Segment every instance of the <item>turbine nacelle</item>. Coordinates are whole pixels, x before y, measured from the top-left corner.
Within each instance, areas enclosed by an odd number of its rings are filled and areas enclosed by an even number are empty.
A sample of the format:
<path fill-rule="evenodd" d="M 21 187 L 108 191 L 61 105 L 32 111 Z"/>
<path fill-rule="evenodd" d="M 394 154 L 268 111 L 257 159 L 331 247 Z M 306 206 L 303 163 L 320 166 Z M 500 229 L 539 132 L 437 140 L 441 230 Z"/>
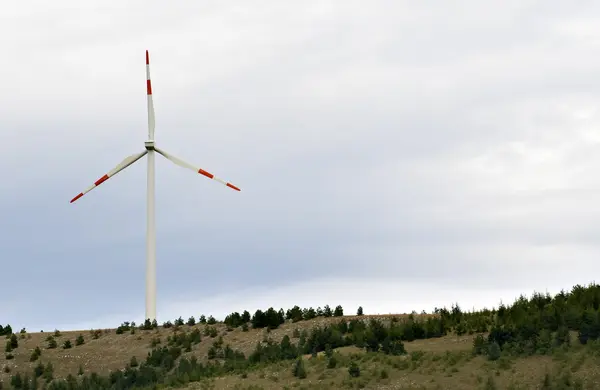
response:
<path fill-rule="evenodd" d="M 146 150 L 151 151 L 151 150 L 155 150 L 155 144 L 154 140 L 148 140 L 146 141 L 145 142 L 145 146 Z"/>

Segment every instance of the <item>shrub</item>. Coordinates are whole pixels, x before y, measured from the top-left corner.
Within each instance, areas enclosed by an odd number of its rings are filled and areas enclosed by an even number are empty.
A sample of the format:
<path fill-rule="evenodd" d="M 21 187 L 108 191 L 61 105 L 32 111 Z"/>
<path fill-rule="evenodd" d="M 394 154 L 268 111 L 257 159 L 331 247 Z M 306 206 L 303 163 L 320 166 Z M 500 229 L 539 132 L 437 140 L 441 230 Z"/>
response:
<path fill-rule="evenodd" d="M 12 388 L 16 389 L 20 389 L 23 388 L 23 379 L 20 373 L 16 373 L 18 374 L 12 376 L 11 379 L 11 384 Z"/>
<path fill-rule="evenodd" d="M 489 345 L 488 350 L 488 359 L 492 361 L 498 360 L 500 358 L 501 354 L 501 350 L 499 344 L 496 342 L 494 342 Z"/>
<path fill-rule="evenodd" d="M 35 377 L 39 377 L 44 373 L 45 367 L 43 363 L 41 362 L 39 362 L 34 368 L 34 373 Z"/>
<path fill-rule="evenodd" d="M 57 343 L 55 338 L 51 336 L 47 339 L 48 343 L 48 349 L 53 349 L 57 348 Z"/>
<path fill-rule="evenodd" d="M 484 337 L 480 334 L 479 334 L 474 338 L 473 343 L 473 354 L 476 355 L 480 355 L 484 354 L 485 350 L 486 344 Z"/>
<path fill-rule="evenodd" d="M 331 356 L 328 361 L 327 368 L 332 369 L 336 367 L 337 365 L 337 360 L 335 356 Z"/>
<path fill-rule="evenodd" d="M 32 353 L 30 357 L 30 362 L 36 361 L 40 356 L 41 354 L 41 349 L 38 347 L 36 347 Z"/>
<path fill-rule="evenodd" d="M 357 311 L 357 316 L 362 316 L 363 314 L 363 310 L 362 306 L 359 306 L 358 310 Z"/>
<path fill-rule="evenodd" d="M 52 380 L 54 377 L 54 373 L 53 366 L 51 362 L 47 362 L 49 363 L 44 367 L 43 378 L 48 382 L 52 381 Z"/>
<path fill-rule="evenodd" d="M 130 360 L 130 367 L 136 367 L 138 366 L 138 362 L 135 356 L 131 356 L 133 357 Z"/>
<path fill-rule="evenodd" d="M 19 348 L 18 347 L 18 339 L 16 335 L 14 334 L 12 334 L 9 341 L 12 348 L 13 349 Z"/>
<path fill-rule="evenodd" d="M 83 345 L 85 342 L 84 338 L 82 334 L 79 334 L 77 338 L 76 337 L 75 345 L 78 346 Z"/>
<path fill-rule="evenodd" d="M 7 335 L 7 336 L 13 334 L 11 326 L 7 324 L 5 327 L 2 327 L 2 325 L 0 325 L 0 336 Z"/>
<path fill-rule="evenodd" d="M 155 348 L 157 345 L 161 343 L 161 341 L 160 337 L 156 337 L 151 340 L 151 348 Z"/>
<path fill-rule="evenodd" d="M 158 323 L 154 320 L 150 321 L 150 319 L 145 319 L 144 323 L 140 326 L 140 329 L 143 330 L 150 330 L 155 329 L 158 327 Z"/>
<path fill-rule="evenodd" d="M 302 379 L 306 378 L 307 375 L 304 363 L 301 357 L 297 358 L 293 368 L 293 375 L 298 378 Z"/>
<path fill-rule="evenodd" d="M 215 346 L 211 346 L 208 351 L 207 356 L 209 360 L 215 359 L 217 354 L 217 348 L 216 350 Z"/>
<path fill-rule="evenodd" d="M 351 377 L 359 377 L 360 375 L 360 369 L 356 362 L 354 361 L 352 361 L 348 369 L 348 372 Z"/>
<path fill-rule="evenodd" d="M 131 325 L 136 323 L 132 322 L 134 323 L 127 322 L 123 322 L 116 330 L 116 334 L 124 334 L 125 331 L 129 331 L 134 327 Z"/>
<path fill-rule="evenodd" d="M 332 349 L 330 344 L 326 344 L 325 347 L 325 355 L 327 358 L 331 358 L 333 355 L 333 349 Z"/>
<path fill-rule="evenodd" d="M 73 346 L 72 345 L 70 340 L 66 340 L 63 345 L 63 349 L 69 349 Z"/>

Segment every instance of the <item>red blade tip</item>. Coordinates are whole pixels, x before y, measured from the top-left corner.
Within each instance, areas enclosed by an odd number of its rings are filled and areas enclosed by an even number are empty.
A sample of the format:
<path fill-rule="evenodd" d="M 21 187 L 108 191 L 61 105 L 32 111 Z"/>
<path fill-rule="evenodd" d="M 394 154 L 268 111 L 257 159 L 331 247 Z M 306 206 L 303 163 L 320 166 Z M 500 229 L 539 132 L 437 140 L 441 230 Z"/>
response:
<path fill-rule="evenodd" d="M 227 183 L 227 186 L 237 191 L 242 191 L 239 188 L 230 183 Z"/>
<path fill-rule="evenodd" d="M 73 203 L 74 202 L 83 196 L 83 193 L 81 193 L 79 194 L 70 201 L 70 203 Z"/>
<path fill-rule="evenodd" d="M 146 52 L 146 64 L 149 65 L 149 53 L 147 49 Z"/>

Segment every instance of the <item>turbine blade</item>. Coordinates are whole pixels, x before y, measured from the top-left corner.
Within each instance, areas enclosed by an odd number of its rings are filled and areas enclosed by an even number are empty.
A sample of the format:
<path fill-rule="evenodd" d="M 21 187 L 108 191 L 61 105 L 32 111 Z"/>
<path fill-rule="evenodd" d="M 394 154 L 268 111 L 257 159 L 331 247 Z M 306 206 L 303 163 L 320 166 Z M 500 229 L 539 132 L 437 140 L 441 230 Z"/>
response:
<path fill-rule="evenodd" d="M 146 65 L 147 87 L 147 96 L 148 130 L 148 134 L 149 140 L 154 140 L 155 122 L 155 116 L 153 102 L 151 80 L 150 74 L 149 53 L 146 49 Z"/>
<path fill-rule="evenodd" d="M 113 169 L 99 179 L 91 186 L 73 198 L 70 202 L 71 204 L 110 178 L 134 163 L 142 157 L 147 154 L 147 150 L 145 150 L 141 153 L 135 154 L 127 157 Z"/>
<path fill-rule="evenodd" d="M 191 164 L 162 150 L 157 148 L 153 149 L 161 155 L 176 164 L 184 168 L 186 168 L 203 175 L 209 178 L 217 181 L 224 185 L 237 191 L 242 191 L 238 187 L 224 180 L 217 177 L 201 168 L 196 167 Z"/>

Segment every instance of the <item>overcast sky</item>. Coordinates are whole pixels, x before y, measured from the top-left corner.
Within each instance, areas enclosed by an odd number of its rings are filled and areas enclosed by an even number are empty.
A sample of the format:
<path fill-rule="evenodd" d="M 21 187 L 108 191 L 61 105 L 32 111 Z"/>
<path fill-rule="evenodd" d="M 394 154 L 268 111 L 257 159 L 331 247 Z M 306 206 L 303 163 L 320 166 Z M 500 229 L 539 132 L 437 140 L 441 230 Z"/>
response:
<path fill-rule="evenodd" d="M 209 313 L 219 318 L 232 311 L 342 304 L 349 314 L 362 304 L 367 314 L 429 310 L 456 302 L 465 308 L 497 305 L 536 290 L 554 292 L 594 281 L 600 271 L 600 110 L 600 1 L 495 1 L 253 1 L 9 0 L 1 4 L 0 165 L 6 170 L 0 183 L 0 322 L 31 330 L 106 327 L 144 318 L 145 281 L 146 163 L 143 159 L 73 204 L 68 201 L 129 155 L 141 151 L 147 134 L 144 51 L 150 50 L 158 146 L 240 186 L 239 193 L 157 157 L 157 201 L 158 321 Z"/>

